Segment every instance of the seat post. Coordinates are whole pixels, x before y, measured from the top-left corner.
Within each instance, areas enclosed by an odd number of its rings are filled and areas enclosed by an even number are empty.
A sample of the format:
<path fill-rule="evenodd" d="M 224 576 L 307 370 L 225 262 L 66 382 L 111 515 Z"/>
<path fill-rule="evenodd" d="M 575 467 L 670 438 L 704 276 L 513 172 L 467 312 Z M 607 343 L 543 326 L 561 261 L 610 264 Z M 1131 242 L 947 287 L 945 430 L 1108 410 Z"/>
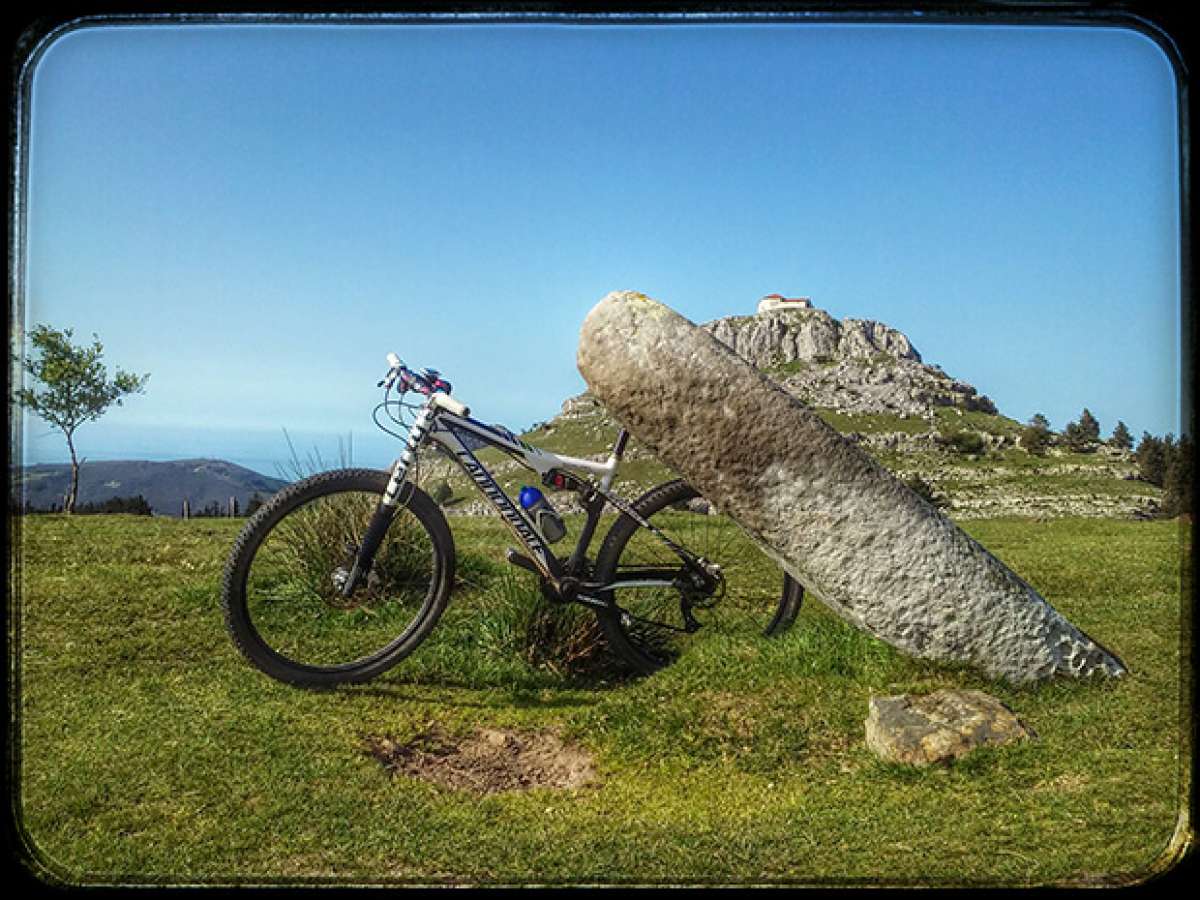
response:
<path fill-rule="evenodd" d="M 622 458 L 629 436 L 628 430 L 622 428 L 619 432 L 613 447 L 612 456 L 619 460 Z"/>

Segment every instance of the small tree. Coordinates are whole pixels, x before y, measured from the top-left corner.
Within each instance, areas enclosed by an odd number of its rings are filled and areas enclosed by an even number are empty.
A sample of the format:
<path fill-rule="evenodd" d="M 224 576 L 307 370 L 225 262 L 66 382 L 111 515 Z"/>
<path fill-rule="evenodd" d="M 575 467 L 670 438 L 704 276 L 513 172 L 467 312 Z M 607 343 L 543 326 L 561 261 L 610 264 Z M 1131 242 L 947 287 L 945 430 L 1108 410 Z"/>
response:
<path fill-rule="evenodd" d="M 1176 443 L 1169 434 L 1164 442 L 1165 460 L 1163 479 L 1163 500 L 1160 514 L 1164 517 L 1173 517 L 1183 514 L 1191 515 L 1192 509 L 1192 449 L 1190 439 L 1185 435 L 1180 437 Z"/>
<path fill-rule="evenodd" d="M 1167 449 L 1165 441 L 1144 432 L 1135 452 L 1135 460 L 1137 464 L 1140 478 L 1159 487 L 1163 486 L 1167 460 Z"/>
<path fill-rule="evenodd" d="M 1090 442 L 1098 442 L 1100 438 L 1100 426 L 1098 421 L 1088 409 L 1084 407 L 1079 421 L 1079 425 L 1081 433 L 1086 440 Z"/>
<path fill-rule="evenodd" d="M 103 346 L 95 333 L 91 347 L 71 344 L 72 329 L 57 330 L 40 323 L 27 334 L 34 353 L 20 360 L 23 369 L 34 385 L 15 390 L 12 399 L 64 433 L 71 459 L 71 481 L 64 503 L 64 512 L 71 514 L 76 506 L 80 461 L 77 456 L 73 435 L 81 424 L 98 419 L 111 405 L 121 405 L 123 396 L 142 391 L 150 375 L 137 376 L 118 369 L 112 381 L 102 360 Z"/>
<path fill-rule="evenodd" d="M 1126 450 L 1130 450 L 1133 446 L 1133 438 L 1127 427 L 1123 421 L 1118 421 L 1109 440 L 1109 445 L 1115 448 Z"/>
<path fill-rule="evenodd" d="M 1044 454 L 1051 441 L 1050 421 L 1041 413 L 1036 413 L 1022 431 L 1018 439 L 1019 445 L 1029 453 L 1037 455 Z"/>
<path fill-rule="evenodd" d="M 1098 422 L 1086 407 L 1078 420 L 1067 425 L 1063 433 L 1065 444 L 1070 451 L 1084 453 L 1093 451 L 1099 439 L 1100 427 Z"/>

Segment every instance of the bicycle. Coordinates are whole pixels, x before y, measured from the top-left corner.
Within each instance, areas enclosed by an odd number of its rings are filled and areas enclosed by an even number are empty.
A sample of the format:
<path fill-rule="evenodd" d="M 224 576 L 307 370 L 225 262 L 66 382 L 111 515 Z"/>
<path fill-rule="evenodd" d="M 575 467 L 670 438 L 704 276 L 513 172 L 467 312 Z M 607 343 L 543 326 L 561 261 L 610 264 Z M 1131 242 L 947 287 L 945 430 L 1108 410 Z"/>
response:
<path fill-rule="evenodd" d="M 436 370 L 413 371 L 389 352 L 383 399 L 372 415 L 377 426 L 405 443 L 390 471 L 349 468 L 314 474 L 282 489 L 255 512 L 236 539 L 224 570 L 222 601 L 226 625 L 237 648 L 250 663 L 273 678 L 298 686 L 321 687 L 372 679 L 410 654 L 430 633 L 446 608 L 455 579 L 455 545 L 445 514 L 410 475 L 427 443 L 457 462 L 525 550 L 506 549 L 506 561 L 538 576 L 542 596 L 555 603 L 579 603 L 595 612 L 608 647 L 636 673 L 648 674 L 676 659 L 686 641 L 702 624 L 696 613 L 745 628 L 747 619 L 774 610 L 765 628 L 755 619 L 754 630 L 771 637 L 785 631 L 797 616 L 804 588 L 784 572 L 781 588 L 772 563 L 728 520 L 710 513 L 694 488 L 681 479 L 660 484 L 630 503 L 610 491 L 630 435 L 621 429 L 605 462 L 556 454 L 530 445 L 507 429 L 476 421 Z M 524 511 L 507 495 L 472 450 L 495 446 L 535 474 L 550 491 L 575 491 L 585 515 L 574 548 L 564 560 L 550 549 L 554 519 Z M 587 555 L 604 511 L 611 506 L 618 513 L 593 560 Z M 729 601 L 728 576 L 745 576 L 734 602 Z M 379 421 L 380 410 L 408 432 L 402 436 Z M 409 392 L 425 397 L 419 404 L 404 400 Z M 716 615 L 723 602 L 733 613 Z M 687 530 L 691 548 L 678 536 Z"/>

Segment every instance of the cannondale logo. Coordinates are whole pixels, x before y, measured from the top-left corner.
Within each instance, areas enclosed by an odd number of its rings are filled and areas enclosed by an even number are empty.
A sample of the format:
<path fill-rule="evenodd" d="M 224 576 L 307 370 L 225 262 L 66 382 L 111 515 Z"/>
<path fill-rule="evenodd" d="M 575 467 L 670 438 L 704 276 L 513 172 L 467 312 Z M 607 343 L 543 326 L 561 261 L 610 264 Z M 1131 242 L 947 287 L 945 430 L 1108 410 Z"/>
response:
<path fill-rule="evenodd" d="M 483 467 L 468 455 L 460 452 L 458 456 L 463 466 L 481 490 L 496 506 L 505 520 L 513 527 L 527 544 L 540 556 L 544 556 L 544 546 L 537 534 L 516 509 L 508 498 L 489 475 Z"/>

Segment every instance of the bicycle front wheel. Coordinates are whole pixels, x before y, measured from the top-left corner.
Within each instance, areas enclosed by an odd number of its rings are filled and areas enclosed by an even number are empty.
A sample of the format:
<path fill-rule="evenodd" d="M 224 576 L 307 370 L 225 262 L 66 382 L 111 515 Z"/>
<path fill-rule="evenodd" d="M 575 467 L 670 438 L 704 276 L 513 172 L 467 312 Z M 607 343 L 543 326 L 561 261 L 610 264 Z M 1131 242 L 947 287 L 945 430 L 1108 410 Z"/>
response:
<path fill-rule="evenodd" d="M 340 588 L 353 564 L 364 532 L 388 484 L 388 472 L 349 468 L 323 473 L 297 482 L 276 495 L 250 518 L 235 544 L 225 569 L 222 600 L 227 627 L 238 649 L 253 665 L 272 677 L 294 685 L 321 686 L 367 680 L 390 668 L 416 648 L 436 623 L 447 603 L 454 572 L 454 544 L 444 517 L 433 501 L 413 484 L 404 487 L 399 508 L 377 552 L 370 572 L 351 597 L 343 597 Z"/>
<path fill-rule="evenodd" d="M 714 597 L 700 598 L 692 613 L 707 631 L 731 636 L 775 636 L 786 630 L 799 612 L 804 588 L 757 547 L 730 518 L 713 514 L 695 488 L 680 479 L 653 488 L 632 504 L 634 511 L 688 551 L 720 566 L 723 582 Z M 682 559 L 657 536 L 628 515 L 622 515 L 609 531 L 597 556 L 595 580 L 615 586 L 602 596 L 609 608 L 597 612 L 609 646 L 637 672 L 648 674 L 674 661 L 689 638 L 681 606 L 682 592 L 673 587 L 638 584 L 638 573 L 653 572 L 660 582 L 662 573 L 672 569 L 682 571 Z"/>

